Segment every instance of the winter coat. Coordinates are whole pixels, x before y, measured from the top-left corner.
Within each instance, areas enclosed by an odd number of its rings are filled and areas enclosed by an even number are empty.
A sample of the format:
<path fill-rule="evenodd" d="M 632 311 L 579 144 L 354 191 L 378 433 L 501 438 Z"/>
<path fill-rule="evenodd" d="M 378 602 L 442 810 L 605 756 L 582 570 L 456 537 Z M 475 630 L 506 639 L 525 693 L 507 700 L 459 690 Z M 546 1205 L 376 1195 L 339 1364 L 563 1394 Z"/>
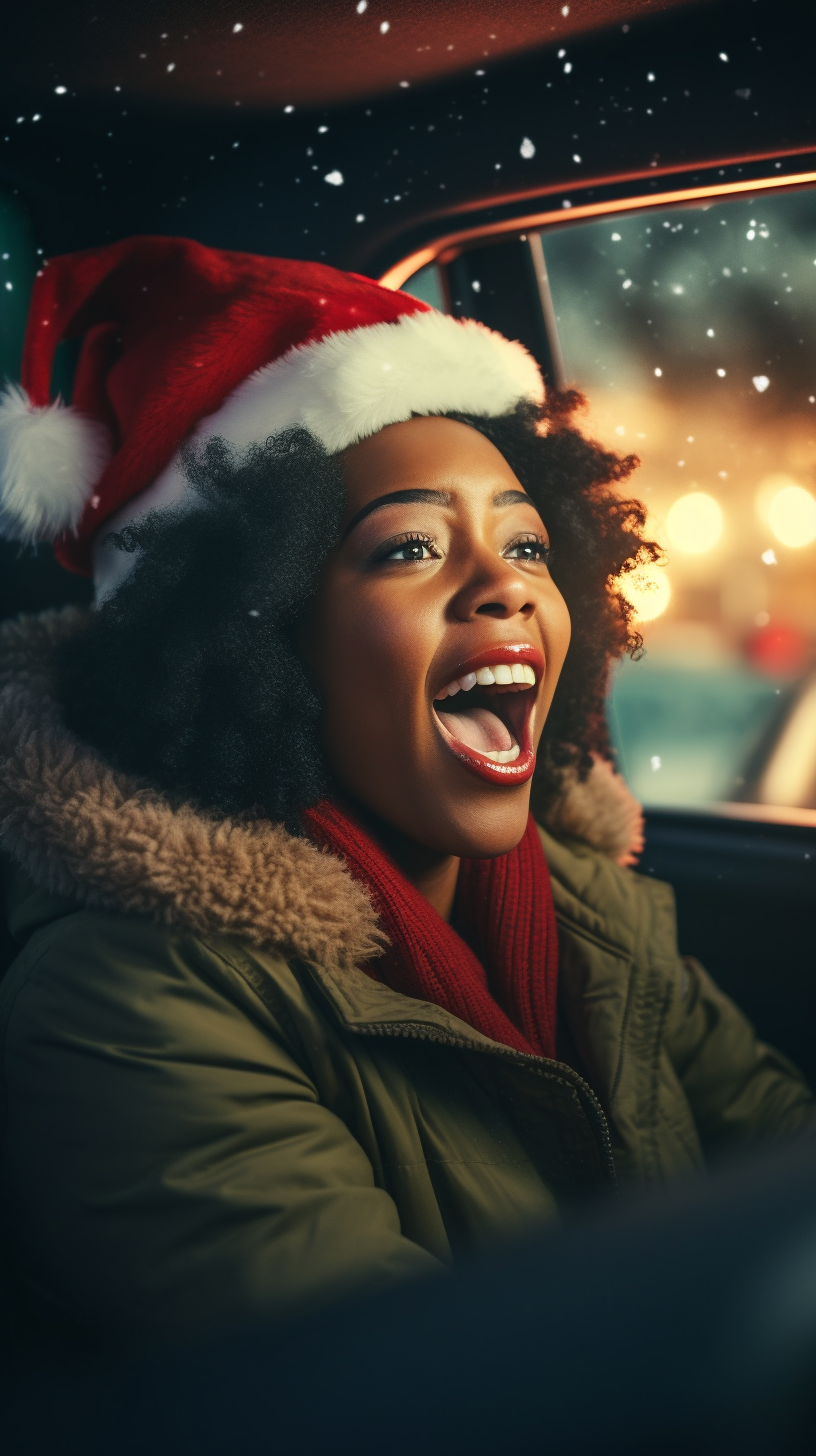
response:
<path fill-rule="evenodd" d="M 0 828 L 7 918 L 18 952 L 0 984 L 3 1059 L 2 1212 L 8 1249 L 27 1299 L 39 1317 L 111 1341 L 162 1337 L 201 1325 L 308 1307 L 344 1293 L 443 1270 L 455 1259 L 545 1223 L 556 1227 L 577 1199 L 611 1191 L 617 1183 L 653 1185 L 700 1168 L 712 1149 L 779 1138 L 816 1119 L 813 1098 L 785 1058 L 758 1042 L 750 1025 L 698 964 L 677 954 L 672 891 L 622 868 L 590 843 L 540 830 L 550 868 L 559 928 L 561 1061 L 525 1056 L 488 1039 L 437 1006 L 395 993 L 360 970 L 378 941 L 372 904 L 341 862 L 266 821 L 232 823 L 176 806 L 115 771 L 63 727 L 48 676 L 52 640 L 77 624 L 64 614 L 18 622 L 0 633 Z M 560 822 L 611 841 L 608 783 L 606 804 L 561 805 Z"/>

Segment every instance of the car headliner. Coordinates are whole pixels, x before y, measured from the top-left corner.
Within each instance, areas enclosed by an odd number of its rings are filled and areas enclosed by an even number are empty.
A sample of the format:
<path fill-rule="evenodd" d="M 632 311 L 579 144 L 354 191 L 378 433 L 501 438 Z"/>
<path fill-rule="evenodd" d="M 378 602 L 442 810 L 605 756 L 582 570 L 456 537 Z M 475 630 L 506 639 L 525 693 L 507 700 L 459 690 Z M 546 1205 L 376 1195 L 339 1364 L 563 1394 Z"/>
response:
<path fill-rule="evenodd" d="M 88 92 L 120 86 L 124 93 L 168 103 L 279 108 L 283 105 L 329 105 L 389 91 L 405 81 L 413 85 L 523 50 L 608 26 L 642 18 L 703 0 L 574 0 L 432 0 L 368 1 L 361 12 L 356 0 L 212 0 L 204 7 L 199 0 L 149 0 L 134 8 L 85 0 L 80 4 L 11 7 L 3 19 L 4 42 L 0 59 L 0 86 L 7 95 L 63 85 Z"/>

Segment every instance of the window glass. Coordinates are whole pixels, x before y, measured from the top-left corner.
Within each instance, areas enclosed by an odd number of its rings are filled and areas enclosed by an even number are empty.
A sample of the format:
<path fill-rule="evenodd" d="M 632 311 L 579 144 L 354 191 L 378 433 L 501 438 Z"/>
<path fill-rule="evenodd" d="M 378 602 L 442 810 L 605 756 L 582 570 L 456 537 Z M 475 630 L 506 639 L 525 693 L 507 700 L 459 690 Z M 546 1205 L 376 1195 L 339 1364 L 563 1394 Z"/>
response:
<path fill-rule="evenodd" d="M 689 805 L 731 800 L 816 809 L 816 193 L 799 191 L 691 208 L 651 211 L 555 230 L 542 238 L 567 374 L 590 398 L 587 426 L 603 443 L 638 455 L 642 463 L 629 488 L 648 504 L 650 532 L 666 547 L 666 566 L 630 583 L 646 648 L 641 661 L 623 663 L 616 673 L 610 699 L 610 721 L 623 769 L 637 794 L 648 804 Z"/>
<path fill-rule="evenodd" d="M 430 264 L 413 274 L 404 286 L 404 291 L 437 309 L 442 312 L 446 311 L 446 305 L 442 280 L 439 269 L 436 264 Z"/>

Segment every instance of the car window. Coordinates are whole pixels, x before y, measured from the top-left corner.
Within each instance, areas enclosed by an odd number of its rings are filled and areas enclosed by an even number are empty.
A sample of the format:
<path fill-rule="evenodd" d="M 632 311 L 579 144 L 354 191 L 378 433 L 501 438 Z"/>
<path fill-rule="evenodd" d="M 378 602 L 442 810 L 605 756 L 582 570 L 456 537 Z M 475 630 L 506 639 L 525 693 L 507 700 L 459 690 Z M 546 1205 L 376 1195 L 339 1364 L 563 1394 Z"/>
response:
<path fill-rule="evenodd" d="M 629 488 L 648 505 L 650 531 L 666 548 L 665 565 L 636 573 L 624 587 L 637 609 L 645 650 L 639 661 L 625 660 L 614 674 L 608 717 L 622 768 L 643 803 L 681 806 L 743 802 L 792 808 L 816 808 L 816 192 L 802 190 L 658 211 L 649 209 L 554 229 L 541 235 L 565 378 L 585 392 L 590 402 L 585 425 L 603 444 L 638 455 L 642 463 Z M 404 286 L 430 293 L 428 268 Z"/>

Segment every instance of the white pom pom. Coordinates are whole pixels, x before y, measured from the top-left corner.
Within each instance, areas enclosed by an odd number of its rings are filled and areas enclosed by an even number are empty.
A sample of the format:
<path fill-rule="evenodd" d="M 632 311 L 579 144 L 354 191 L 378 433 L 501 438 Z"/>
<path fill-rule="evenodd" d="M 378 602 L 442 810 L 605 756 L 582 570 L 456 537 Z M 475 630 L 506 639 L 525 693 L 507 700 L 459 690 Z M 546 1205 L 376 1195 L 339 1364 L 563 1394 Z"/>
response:
<path fill-rule="evenodd" d="M 28 544 L 53 539 L 76 528 L 109 456 L 104 428 L 58 401 L 45 407 L 32 406 L 24 390 L 11 384 L 0 396 L 0 537 Z"/>

